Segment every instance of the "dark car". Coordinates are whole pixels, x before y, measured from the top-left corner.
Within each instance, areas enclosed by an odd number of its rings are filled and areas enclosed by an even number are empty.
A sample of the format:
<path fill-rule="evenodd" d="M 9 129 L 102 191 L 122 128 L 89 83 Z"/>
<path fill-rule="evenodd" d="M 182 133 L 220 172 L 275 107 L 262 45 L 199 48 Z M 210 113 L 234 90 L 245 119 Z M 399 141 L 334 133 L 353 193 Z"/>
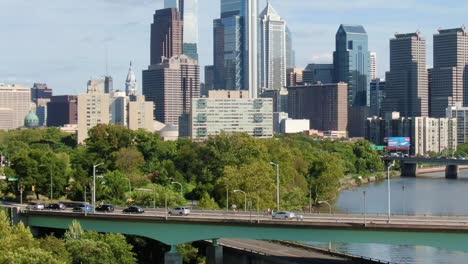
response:
<path fill-rule="evenodd" d="M 140 207 L 136 206 L 131 206 L 123 210 L 123 213 L 131 213 L 140 214 L 144 213 L 144 209 Z"/>
<path fill-rule="evenodd" d="M 47 207 L 47 209 L 54 210 L 63 210 L 67 207 L 62 203 L 51 203 L 53 204 L 49 204 Z"/>
<path fill-rule="evenodd" d="M 98 206 L 95 210 L 99 212 L 114 212 L 114 206 L 110 204 L 105 204 Z"/>
<path fill-rule="evenodd" d="M 84 204 L 77 206 L 73 208 L 73 212 L 83 212 L 92 213 L 93 211 L 93 206 L 91 205 L 87 205 Z"/>

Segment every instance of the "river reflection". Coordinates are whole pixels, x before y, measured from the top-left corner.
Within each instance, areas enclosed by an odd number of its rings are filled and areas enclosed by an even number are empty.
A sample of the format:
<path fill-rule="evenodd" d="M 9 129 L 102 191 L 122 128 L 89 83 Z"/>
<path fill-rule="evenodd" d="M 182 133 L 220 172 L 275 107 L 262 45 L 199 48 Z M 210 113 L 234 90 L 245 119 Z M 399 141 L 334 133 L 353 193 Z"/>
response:
<path fill-rule="evenodd" d="M 422 175 L 415 178 L 397 178 L 391 179 L 391 208 L 392 214 L 427 215 L 468 215 L 468 171 L 461 171 L 460 179 L 454 180 L 446 180 L 443 173 L 435 173 Z M 396 263 L 422 263 L 445 263 L 464 264 L 468 263 L 468 254 L 427 247 L 381 245 L 375 244 L 337 244 L 332 244 L 333 249 L 351 254 L 364 256 Z M 344 191 L 340 195 L 334 206 L 337 212 L 345 213 L 362 214 L 364 206 L 364 198 L 363 191 L 366 191 L 367 213 L 372 214 L 387 214 L 387 181 Z M 325 247 L 329 245 L 315 244 Z"/>

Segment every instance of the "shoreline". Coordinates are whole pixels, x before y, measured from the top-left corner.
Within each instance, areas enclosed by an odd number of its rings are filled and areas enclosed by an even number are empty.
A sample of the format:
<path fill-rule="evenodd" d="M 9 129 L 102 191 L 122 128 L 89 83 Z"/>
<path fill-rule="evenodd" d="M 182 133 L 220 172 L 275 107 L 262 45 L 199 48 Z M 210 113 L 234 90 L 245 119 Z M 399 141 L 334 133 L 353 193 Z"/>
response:
<path fill-rule="evenodd" d="M 439 167 L 422 168 L 418 168 L 417 171 L 417 175 L 424 174 L 439 172 L 445 172 L 446 167 L 444 166 L 437 166 Z M 468 170 L 468 166 L 466 165 L 462 166 L 459 166 L 459 170 Z"/>

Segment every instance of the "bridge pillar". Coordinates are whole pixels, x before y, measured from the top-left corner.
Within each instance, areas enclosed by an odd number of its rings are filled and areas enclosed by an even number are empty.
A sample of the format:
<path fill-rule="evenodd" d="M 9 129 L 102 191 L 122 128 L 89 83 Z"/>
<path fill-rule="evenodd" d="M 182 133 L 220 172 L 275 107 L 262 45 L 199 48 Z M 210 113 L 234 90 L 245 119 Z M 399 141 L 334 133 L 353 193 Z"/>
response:
<path fill-rule="evenodd" d="M 183 264 L 183 258 L 181 254 L 177 252 L 176 246 L 171 246 L 171 250 L 164 255 L 164 264 Z"/>
<path fill-rule="evenodd" d="M 446 178 L 449 179 L 458 179 L 459 169 L 458 165 L 448 165 L 446 168 Z"/>
<path fill-rule="evenodd" d="M 207 260 L 207 264 L 223 264 L 223 247 L 218 244 L 217 240 L 213 240 L 213 241 L 212 245 L 208 246 L 206 250 Z"/>
<path fill-rule="evenodd" d="M 417 164 L 407 163 L 403 163 L 402 161 L 401 170 L 401 176 L 404 177 L 416 177 L 417 173 Z"/>

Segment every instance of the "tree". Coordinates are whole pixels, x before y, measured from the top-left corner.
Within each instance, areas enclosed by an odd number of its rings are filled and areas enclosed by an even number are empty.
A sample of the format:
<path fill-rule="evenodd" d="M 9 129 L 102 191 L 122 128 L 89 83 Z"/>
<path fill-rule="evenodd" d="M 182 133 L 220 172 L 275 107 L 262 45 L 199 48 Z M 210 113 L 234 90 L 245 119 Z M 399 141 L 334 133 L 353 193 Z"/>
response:
<path fill-rule="evenodd" d="M 312 197 L 316 204 L 319 200 L 332 200 L 336 198 L 340 187 L 341 186 L 340 181 L 344 175 L 344 168 L 341 158 L 336 154 L 330 154 L 325 152 L 325 153 L 320 154 L 317 158 L 312 164 L 310 171 L 310 186 L 312 194 Z"/>
<path fill-rule="evenodd" d="M 199 201 L 198 206 L 201 208 L 206 209 L 215 210 L 219 209 L 219 206 L 215 201 L 209 194 L 205 192 Z"/>
<path fill-rule="evenodd" d="M 142 154 L 136 147 L 132 146 L 133 147 L 123 148 L 114 153 L 115 159 L 115 165 L 116 169 L 121 171 L 126 174 L 132 174 L 140 172 L 140 168 L 144 163 L 144 158 Z"/>

